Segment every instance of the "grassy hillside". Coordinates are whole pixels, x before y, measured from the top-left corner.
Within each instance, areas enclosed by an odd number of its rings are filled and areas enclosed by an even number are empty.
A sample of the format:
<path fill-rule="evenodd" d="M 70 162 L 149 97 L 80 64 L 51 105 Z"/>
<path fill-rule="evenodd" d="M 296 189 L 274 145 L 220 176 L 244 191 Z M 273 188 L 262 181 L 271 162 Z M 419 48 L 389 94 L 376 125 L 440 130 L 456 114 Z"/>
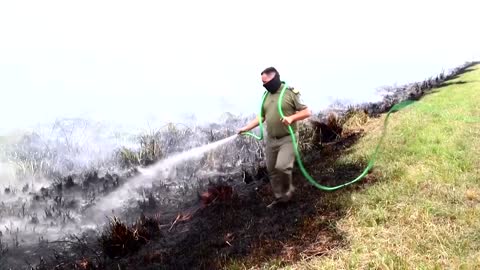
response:
<path fill-rule="evenodd" d="M 348 246 L 332 251 L 328 255 L 294 265 L 288 268 L 301 269 L 475 269 L 480 269 L 480 106 L 480 66 L 476 65 L 464 74 L 450 81 L 436 91 L 391 117 L 388 132 L 374 170 L 378 181 L 369 188 L 353 193 L 339 193 L 329 196 L 338 203 L 348 204 L 348 215 L 339 221 L 337 225 L 347 237 Z M 381 134 L 383 117 L 367 124 L 368 134 L 356 144 L 352 153 L 344 157 L 345 161 L 362 160 L 372 152 Z"/>

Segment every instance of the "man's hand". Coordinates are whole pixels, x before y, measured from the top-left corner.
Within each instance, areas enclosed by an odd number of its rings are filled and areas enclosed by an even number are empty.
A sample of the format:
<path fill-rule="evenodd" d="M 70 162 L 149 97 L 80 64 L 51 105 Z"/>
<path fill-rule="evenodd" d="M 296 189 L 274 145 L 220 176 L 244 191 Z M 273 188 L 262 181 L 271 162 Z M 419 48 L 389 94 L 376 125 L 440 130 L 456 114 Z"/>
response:
<path fill-rule="evenodd" d="M 247 126 L 240 128 L 237 132 L 237 134 L 241 134 L 242 133 L 251 130 L 247 127 L 249 126 Z"/>
<path fill-rule="evenodd" d="M 240 133 L 246 132 L 251 130 L 259 125 L 259 121 L 258 118 L 255 118 L 249 123 L 245 126 L 241 128 L 237 131 L 237 134 L 242 134 Z M 264 119 L 261 120 L 265 121 Z"/>
<path fill-rule="evenodd" d="M 311 116 L 311 110 L 307 108 L 305 108 L 305 109 L 294 114 L 283 118 L 281 119 L 282 123 L 286 125 L 290 125 L 295 122 L 298 121 L 305 119 Z"/>
<path fill-rule="evenodd" d="M 292 116 L 288 116 L 281 119 L 281 120 L 283 124 L 287 126 L 292 124 L 294 121 L 293 117 Z"/>

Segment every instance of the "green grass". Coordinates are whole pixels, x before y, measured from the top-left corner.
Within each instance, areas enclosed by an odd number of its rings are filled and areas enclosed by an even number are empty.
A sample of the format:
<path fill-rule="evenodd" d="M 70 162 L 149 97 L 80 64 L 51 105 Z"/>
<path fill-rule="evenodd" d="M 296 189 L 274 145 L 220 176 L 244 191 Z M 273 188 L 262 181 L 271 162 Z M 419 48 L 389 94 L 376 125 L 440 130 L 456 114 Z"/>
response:
<path fill-rule="evenodd" d="M 466 81 L 466 84 L 455 84 L 440 88 L 434 93 L 426 96 L 413 105 L 391 116 L 387 134 L 375 165 L 375 172 L 379 181 L 367 189 L 351 193 L 346 192 L 339 196 L 331 196 L 332 200 L 345 205 L 349 214 L 336 224 L 348 239 L 348 248 L 331 251 L 330 255 L 292 265 L 290 269 L 480 269 L 480 94 L 480 66 L 476 65 L 473 70 L 452 81 Z M 383 118 L 374 120 L 367 124 L 371 131 L 354 146 L 354 151 L 343 158 L 345 162 L 361 160 L 370 155 L 380 137 Z"/>
<path fill-rule="evenodd" d="M 366 189 L 325 193 L 325 197 L 333 204 L 343 206 L 348 214 L 336 223 L 336 227 L 345 235 L 347 243 L 323 256 L 289 265 L 283 269 L 480 269 L 480 108 L 480 64 L 451 82 L 460 81 L 468 82 L 463 84 L 453 84 L 437 89 L 414 104 L 391 116 L 387 133 L 373 170 L 377 181 Z M 350 163 L 368 160 L 381 136 L 385 115 L 378 119 L 371 119 L 363 126 L 368 132 L 340 162 Z M 256 269 L 281 269 L 277 261 L 259 264 Z M 228 269 L 247 269 L 241 261 L 233 261 Z"/>

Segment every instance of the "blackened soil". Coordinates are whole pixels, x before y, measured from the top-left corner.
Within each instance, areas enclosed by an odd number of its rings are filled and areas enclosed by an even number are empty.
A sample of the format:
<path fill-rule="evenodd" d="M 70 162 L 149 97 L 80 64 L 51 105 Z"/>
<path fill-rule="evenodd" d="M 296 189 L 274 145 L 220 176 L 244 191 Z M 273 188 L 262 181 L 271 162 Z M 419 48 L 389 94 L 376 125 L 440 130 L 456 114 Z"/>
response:
<path fill-rule="evenodd" d="M 290 203 L 276 206 L 272 210 L 266 207 L 273 199 L 268 181 L 255 181 L 248 185 L 236 186 L 231 197 L 203 204 L 199 201 L 198 205 L 181 212 L 176 221 L 172 218 L 171 222 L 162 226 L 160 236 L 150 241 L 137 253 L 119 259 L 107 259 L 102 266 L 106 269 L 221 269 L 234 259 L 245 265 L 254 266 L 266 261 L 275 260 L 282 263 L 290 263 L 300 259 L 323 255 L 333 248 L 346 243 L 336 227 L 336 221 L 345 216 L 345 209 L 328 199 L 327 192 L 316 189 L 296 170 L 295 175 L 296 194 Z M 364 170 L 366 164 L 338 164 L 334 161 L 347 150 L 361 135 L 354 134 L 340 142 L 330 144 L 308 155 L 316 155 L 307 166 L 312 172 L 312 176 L 317 178 L 325 185 L 340 184 L 357 176 Z M 335 192 L 349 192 L 352 188 L 347 188 Z M 366 178 L 371 180 L 371 175 Z"/>

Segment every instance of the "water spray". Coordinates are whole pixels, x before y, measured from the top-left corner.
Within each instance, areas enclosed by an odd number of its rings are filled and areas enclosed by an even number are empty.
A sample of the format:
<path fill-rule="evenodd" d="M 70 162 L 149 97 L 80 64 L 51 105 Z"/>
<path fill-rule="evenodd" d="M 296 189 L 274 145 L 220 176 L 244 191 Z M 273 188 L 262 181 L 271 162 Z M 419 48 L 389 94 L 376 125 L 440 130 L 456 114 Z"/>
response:
<path fill-rule="evenodd" d="M 103 212 L 116 208 L 121 207 L 121 201 L 127 199 L 133 190 L 145 185 L 151 184 L 157 180 L 157 175 L 164 173 L 170 168 L 175 165 L 186 160 L 193 159 L 200 157 L 205 153 L 214 149 L 235 139 L 239 135 L 235 134 L 231 136 L 218 141 L 191 149 L 171 156 L 163 160 L 159 161 L 147 168 L 138 168 L 140 175 L 134 177 L 127 181 L 123 186 L 99 200 L 94 208 Z"/>

